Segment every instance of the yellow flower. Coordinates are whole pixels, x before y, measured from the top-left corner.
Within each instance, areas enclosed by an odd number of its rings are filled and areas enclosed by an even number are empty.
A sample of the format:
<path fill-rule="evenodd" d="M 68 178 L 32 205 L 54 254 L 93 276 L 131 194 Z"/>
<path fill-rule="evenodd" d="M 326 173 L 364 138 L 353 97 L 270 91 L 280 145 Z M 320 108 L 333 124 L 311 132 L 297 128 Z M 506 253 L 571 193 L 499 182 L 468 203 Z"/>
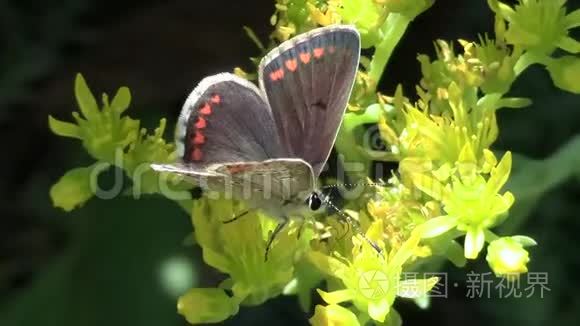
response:
<path fill-rule="evenodd" d="M 529 246 L 536 245 L 536 242 L 531 238 L 523 236 L 513 236 L 511 237 L 505 237 L 492 241 L 489 245 L 486 259 L 494 272 L 498 276 L 513 276 L 519 274 L 525 273 L 528 271 L 527 264 L 530 261 L 528 251 L 524 249 L 524 246 Z"/>
<path fill-rule="evenodd" d="M 396 297 L 416 298 L 425 295 L 438 281 L 437 277 L 426 279 L 401 280 L 403 266 L 414 254 L 418 246 L 421 236 L 418 232 L 414 232 L 399 248 L 390 250 L 385 258 L 366 242 L 353 237 L 354 246 L 351 261 L 341 257 L 336 258 L 314 251 L 309 253 L 308 258 L 322 272 L 340 279 L 345 287 L 344 289 L 330 292 L 318 291 L 324 301 L 332 305 L 347 301 L 352 301 L 359 311 L 364 311 L 374 320 L 382 323 L 390 317 L 390 311 Z M 381 249 L 385 248 L 382 239 L 383 225 L 382 220 L 376 220 L 369 228 L 366 233 L 367 238 L 374 242 Z"/>
<path fill-rule="evenodd" d="M 497 0 L 489 0 L 490 7 L 501 17 L 508 22 L 508 28 L 505 34 L 506 40 L 510 43 L 536 53 L 550 55 L 557 47 L 571 53 L 576 53 L 580 52 L 580 43 L 569 36 L 568 35 L 570 29 L 580 26 L 580 12 L 577 10 L 567 15 L 565 5 L 567 0 L 520 0 L 513 8 Z"/>
<path fill-rule="evenodd" d="M 451 177 L 450 182 L 444 185 L 437 179 L 426 174 L 413 174 L 413 182 L 420 190 L 433 198 L 442 202 L 445 215 L 431 219 L 420 226 L 424 238 L 431 238 L 442 234 L 454 228 L 465 233 L 464 253 L 466 258 L 472 259 L 476 258 L 483 247 L 485 240 L 485 231 L 496 225 L 499 220 L 508 210 L 514 202 L 514 196 L 509 192 L 499 193 L 509 176 L 511 168 L 511 153 L 507 152 L 502 159 L 490 172 L 488 178 L 483 177 L 488 173 L 478 172 L 472 157 L 473 154 L 463 152 L 459 161 L 464 163 L 457 167 L 457 172 Z"/>
<path fill-rule="evenodd" d="M 347 309 L 341 306 L 337 305 L 326 305 L 328 306 L 317 305 L 315 308 L 315 313 L 313 317 L 309 319 L 310 324 L 314 326 L 356 326 L 360 325 L 357 318 L 354 313 Z"/>

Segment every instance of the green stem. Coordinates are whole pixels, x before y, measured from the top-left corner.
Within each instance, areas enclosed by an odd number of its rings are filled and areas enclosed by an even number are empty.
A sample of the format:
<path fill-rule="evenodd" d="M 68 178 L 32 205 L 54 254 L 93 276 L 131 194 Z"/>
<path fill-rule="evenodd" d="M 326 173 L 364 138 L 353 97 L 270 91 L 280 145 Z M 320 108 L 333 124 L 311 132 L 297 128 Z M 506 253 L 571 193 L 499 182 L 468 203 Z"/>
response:
<path fill-rule="evenodd" d="M 179 200 L 175 202 L 188 214 L 188 216 L 191 214 L 193 206 L 193 200 L 189 199 L 187 200 Z"/>
<path fill-rule="evenodd" d="M 374 81 L 374 93 L 389 60 L 397 44 L 399 43 L 412 19 L 400 14 L 394 13 L 390 13 L 385 22 L 381 28 L 382 38 L 378 45 L 375 46 L 375 52 L 370 63 L 368 76 Z"/>
<path fill-rule="evenodd" d="M 531 215 L 532 211 L 540 201 L 541 197 L 567 180 L 576 176 L 580 175 L 580 135 L 577 135 L 559 149 L 549 157 L 543 160 L 532 160 L 519 156 L 514 159 L 519 161 L 518 166 L 514 170 L 507 185 L 507 189 L 514 193 L 516 200 L 516 204 L 510 210 L 510 216 L 499 228 L 498 233 L 503 234 L 512 234 L 522 226 Z"/>
<path fill-rule="evenodd" d="M 485 240 L 488 244 L 489 243 L 495 240 L 499 239 L 499 236 L 495 234 L 495 233 L 488 229 L 486 229 L 484 230 L 485 236 Z"/>

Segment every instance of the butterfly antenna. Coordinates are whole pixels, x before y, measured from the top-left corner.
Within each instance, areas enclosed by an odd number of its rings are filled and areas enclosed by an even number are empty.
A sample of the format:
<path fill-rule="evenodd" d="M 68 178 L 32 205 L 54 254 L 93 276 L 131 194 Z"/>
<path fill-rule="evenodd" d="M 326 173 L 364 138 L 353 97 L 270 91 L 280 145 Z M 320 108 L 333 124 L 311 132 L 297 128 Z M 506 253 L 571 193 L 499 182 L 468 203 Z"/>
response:
<path fill-rule="evenodd" d="M 358 221 L 354 219 L 350 216 L 342 211 L 331 202 L 328 196 L 325 199 L 325 203 L 335 211 L 339 215 L 345 220 L 346 220 L 348 224 L 352 226 L 354 232 L 355 232 L 359 235 L 373 247 L 382 258 L 382 250 L 373 242 L 369 239 L 365 235 L 360 228 L 360 225 Z"/>
<path fill-rule="evenodd" d="M 222 221 L 223 224 L 228 224 L 235 221 L 244 216 L 250 212 L 250 210 L 247 210 L 239 214 L 228 220 Z"/>
<path fill-rule="evenodd" d="M 386 187 L 386 185 L 382 183 L 346 183 L 342 184 L 338 184 L 322 186 L 321 188 L 324 189 L 336 189 L 340 187 L 350 188 L 358 186 L 366 186 L 364 187 L 371 186 L 377 186 Z"/>

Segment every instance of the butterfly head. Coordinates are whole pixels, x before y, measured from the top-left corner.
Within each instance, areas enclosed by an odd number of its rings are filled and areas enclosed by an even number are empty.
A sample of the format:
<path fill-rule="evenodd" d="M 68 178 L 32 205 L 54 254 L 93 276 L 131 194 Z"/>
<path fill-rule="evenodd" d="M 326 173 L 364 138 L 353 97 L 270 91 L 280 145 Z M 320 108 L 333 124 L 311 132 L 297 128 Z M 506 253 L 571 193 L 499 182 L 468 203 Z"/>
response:
<path fill-rule="evenodd" d="M 313 211 L 317 211 L 322 205 L 322 201 L 320 197 L 316 191 L 313 191 L 308 197 L 306 200 L 306 202 L 309 208 Z"/>

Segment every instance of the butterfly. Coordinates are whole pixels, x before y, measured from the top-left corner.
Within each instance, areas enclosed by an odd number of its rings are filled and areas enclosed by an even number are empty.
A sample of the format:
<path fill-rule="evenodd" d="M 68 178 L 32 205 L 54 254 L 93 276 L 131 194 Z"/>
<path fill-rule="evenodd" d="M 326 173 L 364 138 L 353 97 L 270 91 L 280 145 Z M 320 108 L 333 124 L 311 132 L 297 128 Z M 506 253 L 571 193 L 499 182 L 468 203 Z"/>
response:
<path fill-rule="evenodd" d="M 222 73 L 204 78 L 189 95 L 182 109 L 176 128 L 176 143 L 181 162 L 173 164 L 153 164 L 152 168 L 157 171 L 176 173 L 192 180 L 203 188 L 231 193 L 232 198 L 246 201 L 252 209 L 259 209 L 280 220 L 267 243 L 266 254 L 274 238 L 294 216 L 303 216 L 305 210 L 316 211 L 324 204 L 316 183 L 327 161 L 336 138 L 354 83 L 360 56 L 360 35 L 353 26 L 335 25 L 316 29 L 284 42 L 267 54 L 259 65 L 259 88 L 249 81 L 230 73 Z"/>

